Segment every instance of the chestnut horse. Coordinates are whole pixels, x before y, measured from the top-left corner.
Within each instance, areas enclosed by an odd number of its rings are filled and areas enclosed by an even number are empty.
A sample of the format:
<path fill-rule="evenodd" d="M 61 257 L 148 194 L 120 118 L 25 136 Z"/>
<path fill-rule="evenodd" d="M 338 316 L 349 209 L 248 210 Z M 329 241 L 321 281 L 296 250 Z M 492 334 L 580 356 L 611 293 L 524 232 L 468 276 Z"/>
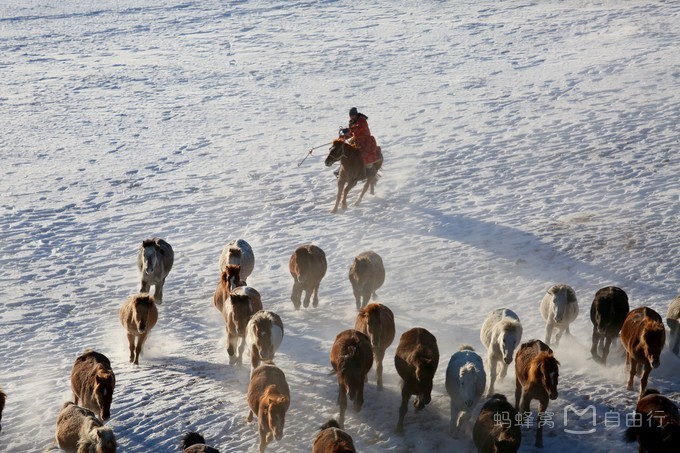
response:
<path fill-rule="evenodd" d="M 522 437 L 520 424 L 517 418 L 517 412 L 504 395 L 500 394 L 495 394 L 483 405 L 473 428 L 473 441 L 479 453 L 512 453 L 517 452 L 520 446 Z"/>
<path fill-rule="evenodd" d="M 651 389 L 647 389 L 637 403 L 635 414 L 637 418 L 635 423 L 626 430 L 625 440 L 629 442 L 639 441 L 639 452 L 648 452 L 652 453 L 661 452 L 677 452 L 680 445 L 680 414 L 675 403 L 664 396 L 660 395 L 658 391 Z"/>
<path fill-rule="evenodd" d="M 117 445 L 115 437 L 111 428 L 103 425 L 101 421 L 97 419 L 94 413 L 88 409 L 78 406 L 71 402 L 68 402 L 63 405 L 56 422 L 56 443 L 58 447 L 69 453 L 87 453 L 91 452 L 104 453 L 115 453 L 117 450 Z"/>
<path fill-rule="evenodd" d="M 320 427 L 320 431 L 317 435 L 313 443 L 312 449 L 312 453 L 356 453 L 352 437 L 346 432 L 341 429 L 336 420 L 330 420 Z"/>
<path fill-rule="evenodd" d="M 338 396 L 337 403 L 340 407 L 339 425 L 342 429 L 344 425 L 345 413 L 347 405 L 347 397 L 354 402 L 353 407 L 355 412 L 360 412 L 364 401 L 363 396 L 364 384 L 367 375 L 373 363 L 373 355 L 369 338 L 363 333 L 353 329 L 348 329 L 337 335 L 330 353 L 330 360 L 338 381 Z"/>
<path fill-rule="evenodd" d="M 77 358 L 72 368 L 71 379 L 71 386 L 75 404 L 89 409 L 98 414 L 102 421 L 108 420 L 110 416 L 110 411 L 115 383 L 115 375 L 111 367 L 109 359 L 103 354 L 90 350 L 86 351 Z"/>
<path fill-rule="evenodd" d="M 249 423 L 253 420 L 253 415 L 257 414 L 258 420 L 259 442 L 259 449 L 260 453 L 264 452 L 266 447 L 274 438 L 278 440 L 282 439 L 285 422 L 285 416 L 290 404 L 290 391 L 284 374 L 277 366 L 270 364 L 262 364 L 252 372 L 249 386 L 246 398 L 250 409 L 247 419 Z"/>
<path fill-rule="evenodd" d="M 232 290 L 238 287 L 246 286 L 246 283 L 240 279 L 240 266 L 236 265 L 227 265 L 226 269 L 222 271 L 214 293 L 213 305 L 222 313 L 224 304 L 224 303 L 230 295 Z"/>
<path fill-rule="evenodd" d="M 130 353 L 130 361 L 138 366 L 138 361 L 142 350 L 143 345 L 149 333 L 158 321 L 158 313 L 154 297 L 145 293 L 141 293 L 129 297 L 119 310 L 119 318 L 121 323 L 126 330 Z M 135 346 L 135 339 L 138 344 Z"/>
<path fill-rule="evenodd" d="M 414 406 L 416 411 L 423 409 L 431 400 L 431 393 L 433 386 L 433 380 L 439 361 L 439 353 L 436 338 L 427 330 L 423 328 L 413 328 L 402 334 L 395 356 L 395 367 L 402 380 L 401 395 L 402 399 L 399 411 L 399 418 L 396 429 L 397 434 L 404 434 L 404 418 L 407 412 L 408 404 L 411 395 L 416 395 Z"/>
<path fill-rule="evenodd" d="M 363 309 L 361 309 L 357 315 L 354 328 L 359 331 L 365 334 L 370 340 L 373 353 L 373 358 L 376 365 L 376 370 L 377 390 L 383 390 L 383 361 L 386 349 L 392 344 L 395 336 L 395 327 L 394 316 L 392 312 L 387 306 L 377 303 L 371 303 Z"/>
<path fill-rule="evenodd" d="M 641 365 L 644 369 L 640 382 L 640 389 L 639 393 L 641 397 L 647 386 L 648 378 L 652 368 L 657 368 L 660 364 L 660 355 L 665 343 L 665 329 L 661 316 L 655 311 L 648 307 L 639 307 L 629 312 L 621 329 L 621 340 L 626 351 L 626 364 L 630 366 L 627 390 L 633 390 L 633 383 L 635 375 L 639 373 Z"/>
<path fill-rule="evenodd" d="M 592 358 L 598 363 L 605 365 L 609 352 L 612 341 L 619 333 L 629 311 L 628 295 L 621 289 L 614 286 L 608 286 L 598 290 L 591 305 L 590 313 L 590 317 L 593 327 L 591 354 Z"/>
<path fill-rule="evenodd" d="M 317 307 L 318 303 L 318 292 L 321 281 L 325 275 L 327 270 L 327 262 L 325 252 L 317 246 L 310 244 L 299 246 L 289 259 L 289 271 L 294 280 L 291 296 L 291 300 L 296 310 L 300 309 L 303 290 L 305 294 L 303 305 L 306 309 L 309 305 L 310 299 L 313 295 L 312 307 Z"/>
<path fill-rule="evenodd" d="M 542 433 L 543 427 L 542 421 L 550 400 L 555 400 L 558 396 L 557 388 L 559 373 L 559 363 L 553 355 L 552 349 L 542 341 L 535 339 L 522 344 L 517 352 L 515 359 L 516 382 L 515 399 L 515 409 L 522 414 L 530 413 L 530 403 L 532 399 L 537 399 L 539 403 L 538 419 L 535 446 L 539 448 L 543 447 Z"/>
<path fill-rule="evenodd" d="M 356 256 L 350 268 L 348 277 L 352 286 L 357 310 L 359 310 L 367 305 L 371 299 L 375 299 L 377 296 L 376 291 L 383 285 L 385 278 L 385 271 L 382 259 L 375 251 L 365 251 Z"/>
<path fill-rule="evenodd" d="M 369 188 L 373 195 L 378 176 L 377 174 L 381 167 L 383 159 L 380 146 L 376 148 L 380 159 L 369 168 L 366 168 L 364 174 L 364 163 L 359 149 L 351 144 L 347 143 L 344 139 L 339 138 L 334 140 L 324 164 L 329 167 L 336 162 L 340 161 L 340 170 L 338 176 L 336 201 L 331 213 L 336 213 L 342 195 L 342 209 L 347 210 L 347 196 L 350 190 L 361 180 L 365 180 L 362 191 L 357 200 L 355 206 L 359 204 Z"/>
<path fill-rule="evenodd" d="M 229 355 L 230 363 L 242 363 L 243 352 L 245 348 L 245 339 L 248 323 L 253 315 L 262 309 L 261 297 L 258 291 L 251 287 L 247 286 L 235 288 L 225 302 L 223 308 L 223 317 L 226 323 L 227 343 L 227 351 Z"/>

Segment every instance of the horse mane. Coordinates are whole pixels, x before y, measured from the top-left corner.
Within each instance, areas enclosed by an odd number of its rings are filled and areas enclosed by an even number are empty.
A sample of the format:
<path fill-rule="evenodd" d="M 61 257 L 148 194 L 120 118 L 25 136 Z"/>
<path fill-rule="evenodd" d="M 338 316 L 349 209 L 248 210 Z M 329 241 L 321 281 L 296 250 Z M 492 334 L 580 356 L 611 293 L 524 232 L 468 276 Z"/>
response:
<path fill-rule="evenodd" d="M 194 445 L 205 444 L 205 440 L 203 436 L 197 432 L 189 431 L 182 437 L 181 441 L 181 445 L 182 451 Z"/>
<path fill-rule="evenodd" d="M 468 351 L 473 351 L 474 353 L 474 347 L 468 344 L 462 344 L 459 349 L 459 351 L 463 351 L 467 350 Z"/>
<path fill-rule="evenodd" d="M 336 428 L 340 429 L 340 427 L 338 423 L 335 419 L 330 419 L 319 428 L 320 431 L 322 431 L 328 428 Z"/>
<path fill-rule="evenodd" d="M 141 293 L 133 297 L 133 299 L 134 303 L 138 304 L 147 305 L 154 305 L 152 304 L 155 303 L 155 298 L 147 293 Z"/>
<path fill-rule="evenodd" d="M 507 332 L 511 331 L 515 331 L 519 328 L 521 328 L 521 322 L 516 319 L 508 317 L 504 317 L 504 318 L 500 320 L 498 324 L 501 330 Z"/>
<path fill-rule="evenodd" d="M 279 391 L 278 387 L 274 384 L 270 384 L 265 388 L 261 398 L 261 400 L 265 400 L 269 402 L 269 406 L 273 406 L 283 404 L 289 402 L 289 397 Z"/>
<path fill-rule="evenodd" d="M 547 290 L 547 294 L 555 295 L 561 291 L 566 291 L 567 297 L 567 303 L 577 303 L 577 298 L 575 292 L 572 287 L 568 285 L 563 283 L 559 283 L 554 285 Z"/>
<path fill-rule="evenodd" d="M 250 297 L 246 294 L 231 294 L 229 297 L 231 301 L 232 304 L 249 304 L 250 302 Z"/>
<path fill-rule="evenodd" d="M 85 438 L 81 438 L 77 443 L 78 451 L 86 451 L 88 452 L 93 451 L 91 447 L 96 447 L 111 442 L 116 445 L 115 437 L 112 428 L 108 426 L 99 426 L 90 419 L 88 423 L 91 423 L 90 428 L 87 432 Z"/>
<path fill-rule="evenodd" d="M 373 314 L 379 315 L 380 313 L 380 305 L 376 303 L 371 303 L 365 307 L 360 310 L 361 314 L 366 316 L 369 317 Z"/>
<path fill-rule="evenodd" d="M 560 363 L 552 354 L 551 352 L 545 351 L 540 351 L 537 355 L 533 357 L 529 363 L 528 374 L 531 381 L 537 381 L 538 377 L 541 373 L 540 367 L 545 364 L 548 367 L 552 369 L 558 370 Z"/>

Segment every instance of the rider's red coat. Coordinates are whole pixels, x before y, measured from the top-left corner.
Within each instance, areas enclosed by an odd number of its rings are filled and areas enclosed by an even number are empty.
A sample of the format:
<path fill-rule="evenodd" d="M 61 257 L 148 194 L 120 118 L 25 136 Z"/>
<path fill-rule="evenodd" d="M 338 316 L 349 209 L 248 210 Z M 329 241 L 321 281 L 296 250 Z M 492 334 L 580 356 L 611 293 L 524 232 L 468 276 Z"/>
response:
<path fill-rule="evenodd" d="M 365 165 L 370 164 L 378 160 L 377 145 L 375 140 L 370 131 L 366 117 L 360 114 L 356 121 L 350 125 L 350 131 L 354 139 L 355 144 L 360 148 L 362 159 Z"/>

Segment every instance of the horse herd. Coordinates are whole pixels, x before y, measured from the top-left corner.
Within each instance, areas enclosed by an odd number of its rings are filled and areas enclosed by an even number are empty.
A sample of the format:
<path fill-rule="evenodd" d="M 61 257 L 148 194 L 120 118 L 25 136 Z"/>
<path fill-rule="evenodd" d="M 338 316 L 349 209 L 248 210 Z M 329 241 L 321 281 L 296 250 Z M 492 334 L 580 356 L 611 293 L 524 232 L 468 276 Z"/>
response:
<path fill-rule="evenodd" d="M 546 322 L 545 341 L 534 339 L 522 343 L 522 325 L 518 314 L 507 308 L 494 309 L 481 324 L 480 339 L 487 351 L 484 359 L 466 344 L 451 356 L 446 371 L 445 386 L 450 399 L 450 434 L 455 438 L 462 436 L 474 409 L 485 394 L 487 398 L 472 428 L 472 439 L 479 452 L 517 451 L 522 439 L 520 427 L 530 413 L 531 400 L 538 400 L 539 417 L 547 411 L 549 401 L 558 398 L 559 363 L 553 350 L 579 313 L 575 290 L 563 283 L 550 286 L 538 307 Z M 259 292 L 246 284 L 255 264 L 253 249 L 244 239 L 237 239 L 226 244 L 219 259 L 219 277 L 212 303 L 225 319 L 229 364 L 240 364 L 247 345 L 251 368 L 246 400 L 249 407 L 248 422 L 258 418 L 259 449 L 261 453 L 271 441 L 281 439 L 291 396 L 285 373 L 272 362 L 284 337 L 284 325 L 280 315 L 264 309 Z M 634 378 L 642 370 L 637 411 L 650 422 L 645 426 L 627 429 L 627 441 L 638 441 L 641 451 L 675 451 L 680 442 L 680 418 L 676 404 L 646 386 L 652 369 L 658 367 L 666 333 L 661 316 L 648 306 L 629 309 L 627 294 L 621 289 L 611 286 L 598 290 L 591 305 L 590 317 L 593 325 L 591 357 L 605 367 L 612 340 L 620 335 L 629 371 L 627 388 L 632 391 Z M 343 430 L 348 399 L 357 413 L 364 403 L 364 386 L 375 362 L 377 390 L 383 389 L 383 359 L 396 334 L 393 311 L 385 305 L 372 301 L 385 279 L 384 263 L 377 253 L 370 251 L 359 254 L 351 265 L 348 276 L 354 292 L 358 312 L 354 327 L 338 333 L 330 351 L 330 361 L 338 383 L 339 418 L 324 424 L 312 444 L 312 452 L 355 451 L 351 436 Z M 116 452 L 114 431 L 104 423 L 109 417 L 116 379 L 108 357 L 88 349 L 76 359 L 70 376 L 74 402 L 64 403 L 56 422 L 55 447 L 68 452 Z M 141 278 L 140 293 L 129 297 L 119 309 L 119 319 L 127 334 L 131 363 L 138 365 L 144 342 L 158 320 L 158 305 L 162 304 L 163 286 L 174 260 L 173 248 L 161 238 L 144 240 L 138 252 L 138 268 Z M 434 377 L 439 363 L 439 350 L 435 336 L 425 328 L 414 327 L 401 334 L 394 359 L 396 370 L 402 381 L 396 433 L 403 434 L 409 399 L 415 395 L 414 407 L 417 412 L 430 403 Z M 318 289 L 327 269 L 326 255 L 320 247 L 308 244 L 298 247 L 289 258 L 289 271 L 294 281 L 290 297 L 295 309 L 318 305 Z M 680 295 L 671 302 L 667 315 L 672 352 L 680 355 Z M 515 405 L 510 404 L 504 395 L 494 393 L 495 380 L 504 378 L 515 357 Z M 181 439 L 184 452 L 218 452 L 197 433 L 189 432 Z M 537 424 L 535 446 L 542 447 L 542 423 Z M 6 396 L 0 389 L 0 422 Z M 148 293 L 154 285 L 154 296 Z M 650 407 L 656 416 L 649 416 Z"/>

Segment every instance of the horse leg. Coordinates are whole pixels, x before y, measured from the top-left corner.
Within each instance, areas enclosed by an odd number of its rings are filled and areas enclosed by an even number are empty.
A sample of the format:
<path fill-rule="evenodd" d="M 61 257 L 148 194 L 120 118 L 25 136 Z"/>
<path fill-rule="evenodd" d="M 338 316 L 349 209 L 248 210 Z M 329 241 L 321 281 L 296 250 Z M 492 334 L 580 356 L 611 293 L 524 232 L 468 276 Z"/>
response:
<path fill-rule="evenodd" d="M 361 192 L 356 202 L 355 201 L 355 206 L 358 206 L 362 200 L 370 185 L 370 181 L 368 178 L 366 182 L 365 182 Z"/>
<path fill-rule="evenodd" d="M 644 369 L 640 382 L 640 391 L 639 398 L 641 398 L 643 394 L 647 387 L 648 379 L 650 373 L 652 368 L 648 361 L 645 361 L 644 365 Z"/>
<path fill-rule="evenodd" d="M 156 303 L 156 304 L 160 305 L 162 304 L 163 292 L 163 288 L 165 280 L 165 278 L 163 278 L 160 282 L 155 285 L 154 299 Z"/>
<path fill-rule="evenodd" d="M 592 336 L 591 351 L 591 355 L 594 360 L 599 363 L 602 363 L 598 353 L 598 349 L 601 335 L 598 332 L 596 327 L 594 327 L 593 330 Z"/>
<path fill-rule="evenodd" d="M 627 390 L 633 390 L 633 385 L 634 379 L 636 372 L 637 364 L 634 358 L 628 354 L 628 357 L 630 364 L 629 378 L 627 384 Z"/>
<path fill-rule="evenodd" d="M 260 357 L 258 349 L 256 345 L 252 345 L 251 348 L 250 354 L 251 358 L 251 375 L 253 370 L 259 366 L 260 362 Z"/>
<path fill-rule="evenodd" d="M 150 290 L 150 284 L 142 278 L 141 280 L 141 284 L 140 293 L 148 293 Z"/>
<path fill-rule="evenodd" d="M 243 363 L 242 362 L 245 348 L 245 338 L 240 337 L 237 339 L 238 343 L 238 352 L 237 359 L 239 364 Z"/>
<path fill-rule="evenodd" d="M 501 363 L 501 367 L 499 375 L 499 377 L 502 381 L 506 376 L 507 374 L 508 364 L 504 363 L 506 362 L 504 361 L 502 362 Z"/>
<path fill-rule="evenodd" d="M 385 353 L 385 349 L 382 348 L 375 351 L 376 373 L 377 390 L 382 391 L 383 389 L 383 361 Z"/>
<path fill-rule="evenodd" d="M 230 359 L 230 363 L 232 363 L 234 357 L 237 337 L 229 331 L 229 329 L 227 326 L 227 351 Z"/>
<path fill-rule="evenodd" d="M 311 296 L 312 290 L 305 289 L 305 296 L 303 304 L 304 307 L 307 308 L 309 307 Z"/>
<path fill-rule="evenodd" d="M 259 438 L 260 442 L 259 445 L 259 452 L 264 453 L 268 442 L 268 424 L 266 420 L 258 420 L 259 426 Z"/>
<path fill-rule="evenodd" d="M 294 306 L 295 310 L 299 310 L 301 304 L 302 288 L 300 283 L 295 279 L 292 290 L 291 295 L 291 300 Z"/>
<path fill-rule="evenodd" d="M 250 423 L 254 420 L 253 419 L 254 414 L 252 410 L 249 410 L 249 413 L 247 417 L 247 422 Z"/>
<path fill-rule="evenodd" d="M 130 357 L 130 363 L 134 363 L 135 353 L 134 355 L 135 349 L 135 336 L 131 334 L 127 333 L 127 337 L 129 345 Z"/>
<path fill-rule="evenodd" d="M 545 417 L 545 413 L 547 409 L 549 400 L 547 399 L 540 399 L 539 402 L 539 408 L 537 416 L 538 420 L 537 424 L 537 428 L 535 446 L 538 448 L 543 448 L 543 420 Z"/>
<path fill-rule="evenodd" d="M 545 343 L 548 345 L 550 345 L 551 335 L 552 337 L 553 324 L 549 322 L 546 325 L 545 333 L 546 331 L 545 339 Z"/>
<path fill-rule="evenodd" d="M 519 379 L 516 378 L 515 399 L 515 409 L 518 413 L 520 410 L 520 401 L 522 393 L 522 386 L 519 380 Z"/>
<path fill-rule="evenodd" d="M 406 388 L 405 382 L 402 387 L 402 399 L 401 404 L 399 410 L 399 417 L 398 422 L 396 428 L 396 433 L 399 435 L 403 435 L 404 431 L 404 427 L 403 426 L 404 422 L 404 418 L 407 412 L 408 408 L 408 402 L 410 398 L 410 392 Z"/>
<path fill-rule="evenodd" d="M 361 300 L 361 295 L 359 291 L 358 290 L 354 290 L 354 293 L 357 311 L 359 311 L 360 310 L 362 305 Z"/>
<path fill-rule="evenodd" d="M 356 185 L 357 181 L 356 180 L 350 182 L 346 185 L 344 190 L 343 192 L 342 205 L 342 209 L 345 210 L 347 209 L 347 196 L 350 190 Z"/>
<path fill-rule="evenodd" d="M 316 285 L 313 290 L 314 293 L 312 303 L 312 305 L 315 309 L 318 305 L 318 300 L 319 302 L 318 296 L 318 292 L 320 284 L 320 283 Z"/>
<path fill-rule="evenodd" d="M 451 437 L 455 438 L 459 437 L 458 423 L 459 411 L 457 407 L 454 403 L 452 398 L 450 402 L 450 419 L 449 432 Z"/>
<path fill-rule="evenodd" d="M 497 364 L 496 360 L 490 356 L 487 356 L 487 360 L 489 364 L 489 381 L 490 381 L 488 390 L 487 397 L 491 397 L 494 393 L 494 386 L 497 375 Z"/>
<path fill-rule="evenodd" d="M 602 355 L 602 364 L 606 365 L 606 360 L 608 356 L 610 348 L 612 341 L 612 337 L 607 337 L 604 339 L 604 343 Z"/>
<path fill-rule="evenodd" d="M 338 383 L 339 390 L 337 403 L 340 407 L 340 410 L 338 423 L 341 429 L 344 427 L 345 413 L 347 405 L 347 397 L 344 384 Z"/>
<path fill-rule="evenodd" d="M 342 193 L 342 189 L 344 185 L 344 180 L 340 179 L 338 179 L 337 186 L 338 186 L 337 190 L 336 199 L 334 207 L 330 212 L 334 214 L 337 213 L 338 207 L 341 197 Z"/>
<path fill-rule="evenodd" d="M 676 356 L 680 356 L 680 332 L 676 331 L 672 333 L 671 338 L 673 342 L 672 351 Z"/>
<path fill-rule="evenodd" d="M 137 344 L 135 351 L 135 357 L 134 364 L 138 366 L 139 357 L 141 353 L 143 345 L 145 341 L 148 334 L 148 331 L 138 337 Z"/>
<path fill-rule="evenodd" d="M 557 332 L 555 336 L 555 347 L 559 346 L 559 342 L 563 334 L 566 333 L 565 329 L 563 329 L 559 327 L 557 327 Z"/>

